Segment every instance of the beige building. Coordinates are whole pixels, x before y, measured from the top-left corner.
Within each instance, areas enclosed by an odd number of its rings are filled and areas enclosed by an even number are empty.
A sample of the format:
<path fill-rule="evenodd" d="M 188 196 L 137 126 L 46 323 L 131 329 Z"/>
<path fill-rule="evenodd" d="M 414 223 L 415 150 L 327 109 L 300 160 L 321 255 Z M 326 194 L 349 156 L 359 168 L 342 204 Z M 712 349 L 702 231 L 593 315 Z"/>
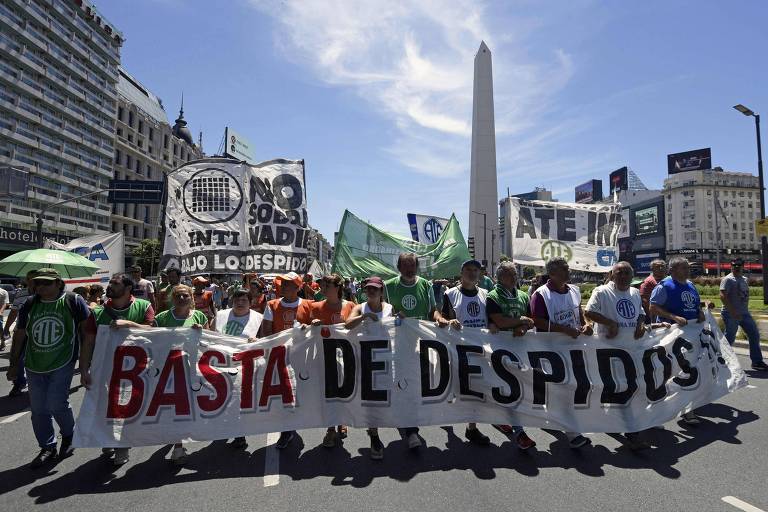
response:
<path fill-rule="evenodd" d="M 114 178 L 120 180 L 137 180 L 162 181 L 166 173 L 189 161 L 203 158 L 203 152 L 194 142 L 183 115 L 183 98 L 181 109 L 173 127 L 169 123 L 161 100 L 124 70 L 119 69 L 118 94 Z M 127 264 L 132 261 L 131 251 L 144 239 L 159 239 L 161 228 L 161 205 L 126 204 L 113 204 L 111 212 L 111 232 L 124 232 Z"/>

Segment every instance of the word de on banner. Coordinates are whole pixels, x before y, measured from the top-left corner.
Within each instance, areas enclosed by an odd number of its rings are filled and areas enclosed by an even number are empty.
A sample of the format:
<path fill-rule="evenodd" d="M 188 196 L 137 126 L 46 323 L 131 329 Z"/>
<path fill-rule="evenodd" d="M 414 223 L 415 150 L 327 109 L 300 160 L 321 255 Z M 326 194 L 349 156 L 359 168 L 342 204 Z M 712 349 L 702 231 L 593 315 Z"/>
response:
<path fill-rule="evenodd" d="M 710 313 L 705 322 L 655 330 L 636 341 L 628 332 L 609 340 L 587 335 L 574 340 L 560 333 L 529 333 L 521 337 L 472 328 L 459 331 L 416 320 L 366 322 L 349 332 L 338 326 L 297 327 L 255 342 L 211 332 L 188 329 L 146 329 L 116 330 L 100 326 L 92 366 L 92 386 L 86 393 L 75 430 L 75 445 L 85 447 L 125 447 L 163 444 L 187 440 L 207 441 L 264 433 L 341 424 L 357 427 L 390 427 L 439 425 L 470 422 L 532 426 L 579 432 L 634 432 L 664 423 L 689 410 L 711 402 L 746 385 L 745 373 Z"/>
<path fill-rule="evenodd" d="M 542 266 L 552 257 L 564 257 L 572 270 L 596 272 L 608 272 L 617 261 L 619 252 L 617 241 L 622 225 L 622 217 L 619 211 L 621 204 L 586 204 L 523 200 L 513 197 L 507 199 L 505 211 L 505 243 L 504 252 L 513 256 L 515 262 L 523 265 Z"/>
<path fill-rule="evenodd" d="M 306 272 L 308 265 L 309 228 L 307 215 L 303 160 L 273 160 L 253 165 L 226 159 L 209 159 L 194 162 L 168 174 L 168 195 L 166 203 L 166 230 L 161 268 L 175 267 L 186 273 L 282 272 L 287 271 Z"/>

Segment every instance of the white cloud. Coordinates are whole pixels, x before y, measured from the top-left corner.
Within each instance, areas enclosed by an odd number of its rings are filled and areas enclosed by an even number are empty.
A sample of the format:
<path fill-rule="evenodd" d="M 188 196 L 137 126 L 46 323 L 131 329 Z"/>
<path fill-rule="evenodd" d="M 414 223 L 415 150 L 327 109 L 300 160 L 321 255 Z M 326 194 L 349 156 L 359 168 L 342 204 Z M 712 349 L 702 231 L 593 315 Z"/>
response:
<path fill-rule="evenodd" d="M 481 40 L 486 40 L 494 53 L 494 85 L 498 147 L 503 146 L 505 137 L 522 137 L 505 142 L 525 144 L 531 135 L 535 139 L 541 116 L 550 108 L 553 96 L 567 84 L 574 72 L 573 60 L 562 50 L 555 50 L 543 61 L 527 57 L 520 42 L 541 22 L 505 16 L 503 23 L 498 23 L 482 3 L 468 0 L 368 0 L 364 2 L 339 0 L 310 0 L 278 2 L 251 0 L 253 5 L 277 20 L 276 42 L 286 56 L 311 69 L 317 78 L 329 84 L 351 87 L 396 127 L 397 133 L 384 149 L 402 164 L 418 172 L 434 176 L 456 176 L 469 171 L 472 101 L 473 59 Z"/>

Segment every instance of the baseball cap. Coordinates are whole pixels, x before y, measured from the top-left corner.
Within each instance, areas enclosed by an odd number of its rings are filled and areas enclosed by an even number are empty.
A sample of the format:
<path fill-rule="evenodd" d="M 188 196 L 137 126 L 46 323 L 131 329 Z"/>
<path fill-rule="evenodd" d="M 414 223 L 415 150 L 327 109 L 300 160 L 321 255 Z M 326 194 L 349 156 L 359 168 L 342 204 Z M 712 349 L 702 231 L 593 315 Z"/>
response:
<path fill-rule="evenodd" d="M 141 272 L 142 270 L 143 269 L 139 266 L 137 265 L 130 267 L 130 272 Z"/>
<path fill-rule="evenodd" d="M 744 260 L 740 258 L 738 258 L 731 260 L 731 262 L 730 262 L 732 266 L 743 266 L 744 264 Z"/>
<path fill-rule="evenodd" d="M 193 284 L 207 284 L 209 281 L 205 277 L 201 276 L 196 276 L 192 281 Z"/>
<path fill-rule="evenodd" d="M 35 280 L 53 280 L 62 279 L 59 273 L 56 269 L 52 268 L 42 268 L 38 269 L 36 275 L 32 278 Z"/>
<path fill-rule="evenodd" d="M 482 265 L 479 261 L 474 259 L 469 259 L 471 260 L 467 260 L 462 264 L 461 268 L 462 270 L 467 266 L 473 265 L 479 269 L 482 269 Z"/>
<path fill-rule="evenodd" d="M 287 281 L 293 282 L 297 287 L 301 287 L 303 283 L 301 276 L 294 272 L 289 272 L 278 276 L 274 279 L 276 286 L 280 286 L 282 282 Z"/>
<path fill-rule="evenodd" d="M 363 286 L 364 288 L 367 287 L 371 286 L 377 288 L 383 288 L 384 284 L 381 278 L 377 276 L 372 276 L 374 277 L 370 277 L 364 281 Z"/>

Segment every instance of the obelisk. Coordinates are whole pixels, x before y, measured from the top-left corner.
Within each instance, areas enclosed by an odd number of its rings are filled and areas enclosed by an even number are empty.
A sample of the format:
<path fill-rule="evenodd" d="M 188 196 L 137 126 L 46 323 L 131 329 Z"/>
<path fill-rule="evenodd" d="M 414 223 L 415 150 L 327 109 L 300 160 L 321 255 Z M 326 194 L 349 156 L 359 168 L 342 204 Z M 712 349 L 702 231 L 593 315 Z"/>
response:
<path fill-rule="evenodd" d="M 486 269 L 491 273 L 500 257 L 496 155 L 491 51 L 482 41 L 474 60 L 473 109 L 472 128 L 469 230 L 468 236 L 474 239 L 474 257 L 485 262 Z"/>

